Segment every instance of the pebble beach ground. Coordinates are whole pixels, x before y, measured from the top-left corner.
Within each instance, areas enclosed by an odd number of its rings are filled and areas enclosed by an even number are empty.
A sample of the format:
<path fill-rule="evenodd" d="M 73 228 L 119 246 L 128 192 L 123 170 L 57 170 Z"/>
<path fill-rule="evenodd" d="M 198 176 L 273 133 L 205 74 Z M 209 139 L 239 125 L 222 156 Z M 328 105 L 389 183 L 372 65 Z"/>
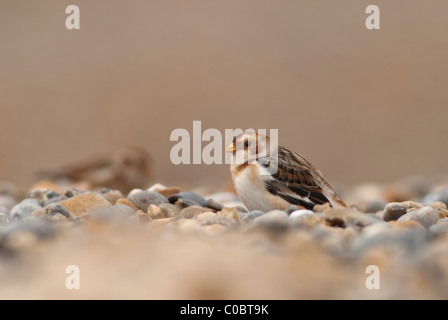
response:
<path fill-rule="evenodd" d="M 364 184 L 339 191 L 350 208 L 314 207 L 313 211 L 290 207 L 287 211 L 248 212 L 235 194 L 223 188 L 207 192 L 204 188 L 185 190 L 155 183 L 147 189 L 135 189 L 127 194 L 109 189 L 78 190 L 73 188 L 36 186 L 24 193 L 8 182 L 0 184 L 0 299 L 266 299 L 448 299 L 448 179 L 418 177 L 386 185 Z M 71 291 L 66 286 L 66 267 L 76 265 L 80 271 L 80 289 Z M 370 274 L 365 271 L 371 265 L 379 267 L 379 289 L 369 289 L 366 283 Z"/>

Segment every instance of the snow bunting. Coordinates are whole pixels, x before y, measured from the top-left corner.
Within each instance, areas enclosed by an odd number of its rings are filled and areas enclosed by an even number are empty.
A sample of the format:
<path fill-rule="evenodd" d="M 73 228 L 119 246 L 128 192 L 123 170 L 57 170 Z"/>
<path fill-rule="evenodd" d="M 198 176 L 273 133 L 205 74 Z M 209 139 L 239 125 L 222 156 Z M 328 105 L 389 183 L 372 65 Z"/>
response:
<path fill-rule="evenodd" d="M 248 210 L 260 210 L 265 212 L 277 209 L 283 210 L 292 205 L 297 205 L 311 210 L 315 205 L 329 203 L 333 206 L 346 206 L 343 201 L 325 180 L 317 169 L 300 155 L 281 146 L 277 146 L 277 142 L 265 135 L 251 131 L 247 131 L 233 139 L 233 143 L 228 146 L 226 151 L 233 154 L 230 170 L 236 192 Z"/>

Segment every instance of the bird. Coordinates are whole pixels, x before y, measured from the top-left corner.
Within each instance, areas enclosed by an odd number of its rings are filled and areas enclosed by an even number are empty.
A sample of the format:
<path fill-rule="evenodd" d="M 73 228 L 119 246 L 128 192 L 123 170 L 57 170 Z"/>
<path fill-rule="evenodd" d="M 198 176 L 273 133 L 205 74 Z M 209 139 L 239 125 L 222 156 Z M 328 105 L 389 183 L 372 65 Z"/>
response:
<path fill-rule="evenodd" d="M 327 182 L 316 168 L 302 156 L 297 153 L 279 145 L 277 141 L 264 134 L 250 130 L 246 130 L 241 134 L 234 137 L 232 143 L 225 149 L 232 154 L 232 161 L 230 165 L 230 170 L 235 190 L 239 197 L 249 211 L 259 210 L 265 212 L 276 210 L 284 210 L 293 205 L 299 208 L 312 210 L 314 206 L 328 203 L 333 207 L 346 207 L 345 203 Z"/>

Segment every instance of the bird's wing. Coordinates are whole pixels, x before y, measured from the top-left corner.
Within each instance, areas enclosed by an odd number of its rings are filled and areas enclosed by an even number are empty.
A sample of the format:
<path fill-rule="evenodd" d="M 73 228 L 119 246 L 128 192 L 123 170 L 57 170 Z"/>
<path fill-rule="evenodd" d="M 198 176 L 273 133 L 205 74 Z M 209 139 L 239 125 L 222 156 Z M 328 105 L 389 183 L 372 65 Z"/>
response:
<path fill-rule="evenodd" d="M 277 168 L 276 172 L 271 175 L 263 176 L 263 180 L 266 188 L 269 192 L 282 198 L 292 204 L 303 206 L 308 209 L 312 209 L 317 204 L 323 204 L 329 202 L 322 189 L 316 182 L 316 178 L 313 173 L 314 167 L 303 158 L 283 147 L 279 147 L 278 151 Z M 266 167 L 266 161 L 259 161 L 260 164 Z"/>

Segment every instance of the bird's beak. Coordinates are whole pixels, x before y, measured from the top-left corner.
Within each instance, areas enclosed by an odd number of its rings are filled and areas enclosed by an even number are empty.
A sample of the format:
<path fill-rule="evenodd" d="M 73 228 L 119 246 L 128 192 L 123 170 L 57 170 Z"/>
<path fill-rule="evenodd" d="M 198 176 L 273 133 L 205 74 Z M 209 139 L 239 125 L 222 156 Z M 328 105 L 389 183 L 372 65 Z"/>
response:
<path fill-rule="evenodd" d="M 234 143 L 230 144 L 226 149 L 226 152 L 233 153 L 236 151 L 236 148 Z"/>

